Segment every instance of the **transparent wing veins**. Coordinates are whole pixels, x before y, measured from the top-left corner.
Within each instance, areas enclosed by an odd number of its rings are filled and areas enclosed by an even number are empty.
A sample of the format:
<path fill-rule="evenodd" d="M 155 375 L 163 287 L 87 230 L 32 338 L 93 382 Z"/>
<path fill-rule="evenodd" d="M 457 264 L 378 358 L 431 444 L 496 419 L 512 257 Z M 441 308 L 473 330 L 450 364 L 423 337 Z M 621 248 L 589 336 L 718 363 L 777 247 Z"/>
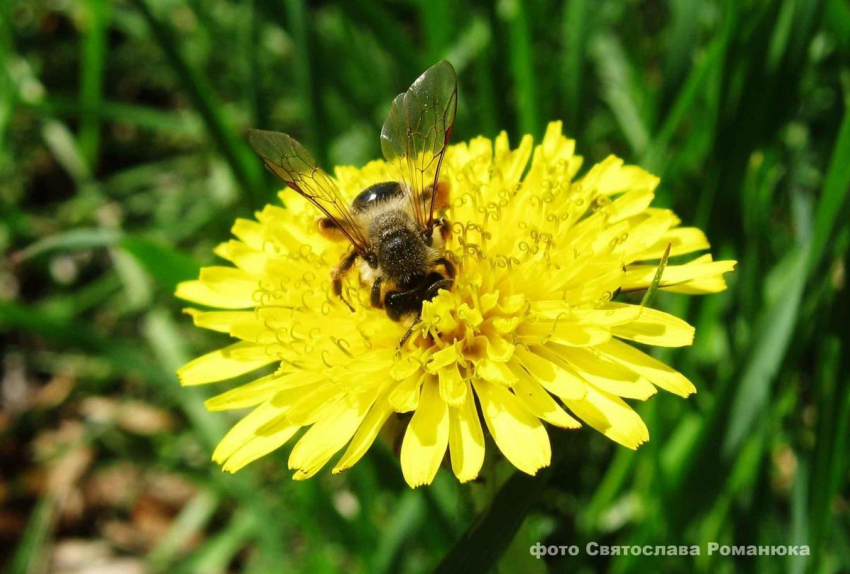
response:
<path fill-rule="evenodd" d="M 333 179 L 318 166 L 310 153 L 294 139 L 286 134 L 260 130 L 249 130 L 248 135 L 249 144 L 265 163 L 266 167 L 291 188 L 307 199 L 336 224 L 358 252 L 362 255 L 368 251 L 369 245 L 349 207 Z"/>
<path fill-rule="evenodd" d="M 446 61 L 441 61 L 421 75 L 408 90 L 395 98 L 381 132 L 382 150 L 387 161 L 396 167 L 400 180 L 404 185 L 417 223 L 422 230 L 432 229 L 434 198 L 440 169 L 454 124 L 457 105 L 457 82 L 454 68 Z M 430 201 L 426 200 L 429 187 L 431 191 Z"/>

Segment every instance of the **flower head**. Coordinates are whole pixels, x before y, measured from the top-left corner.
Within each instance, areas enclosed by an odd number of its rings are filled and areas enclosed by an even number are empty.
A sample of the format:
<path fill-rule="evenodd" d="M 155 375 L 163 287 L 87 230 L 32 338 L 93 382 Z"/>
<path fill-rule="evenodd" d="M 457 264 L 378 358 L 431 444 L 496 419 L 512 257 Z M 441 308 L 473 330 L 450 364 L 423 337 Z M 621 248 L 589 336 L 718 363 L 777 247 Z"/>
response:
<path fill-rule="evenodd" d="M 557 122 L 550 124 L 542 143 L 534 148 L 528 135 L 512 150 L 504 132 L 494 142 L 484 137 L 449 147 L 440 176 L 451 184 L 452 200 L 446 216 L 453 224 L 447 248 L 459 269 L 454 286 L 423 305 L 421 319 L 404 347 L 398 346 L 409 325 L 391 322 L 383 311 L 369 306 L 369 289 L 352 273 L 344 290 L 354 312 L 331 293 L 329 271 L 348 246 L 325 240 L 315 229 L 316 210 L 295 193 L 283 193 L 287 208 L 268 206 L 254 220 L 238 220 L 232 230 L 237 239 L 220 245 L 215 252 L 234 265 L 203 268 L 199 279 L 179 285 L 179 297 L 217 310 L 188 309 L 197 326 L 230 334 L 238 342 L 190 362 L 178 371 L 182 385 L 194 385 L 226 380 L 274 364 L 274 373 L 207 400 L 210 411 L 253 408 L 222 440 L 212 458 L 232 473 L 300 434 L 288 461 L 296 479 L 312 477 L 344 448 L 332 471 L 348 470 L 365 454 L 390 416 L 405 422 L 400 457 L 404 476 L 411 487 L 431 483 L 448 450 L 453 473 L 463 482 L 476 478 L 484 460 L 486 435 L 512 464 L 530 475 L 550 463 L 551 451 L 546 424 L 571 430 L 584 423 L 632 450 L 650 438 L 645 424 L 624 399 L 646 400 L 659 388 L 686 397 L 696 390 L 684 376 L 635 347 L 632 343 L 668 347 L 691 345 L 695 330 L 683 320 L 643 305 L 614 301 L 619 293 L 648 289 L 667 250 L 675 258 L 707 250 L 709 245 L 701 230 L 683 226 L 671 210 L 650 207 L 659 178 L 611 156 L 574 180 L 582 162 Z M 726 288 L 723 277 L 736 263 L 694 255 L 690 261 L 665 266 L 659 288 L 685 294 L 715 293 Z M 370 184 L 393 179 L 383 160 L 359 168 L 343 167 L 334 171 L 341 190 L 352 198 Z"/>

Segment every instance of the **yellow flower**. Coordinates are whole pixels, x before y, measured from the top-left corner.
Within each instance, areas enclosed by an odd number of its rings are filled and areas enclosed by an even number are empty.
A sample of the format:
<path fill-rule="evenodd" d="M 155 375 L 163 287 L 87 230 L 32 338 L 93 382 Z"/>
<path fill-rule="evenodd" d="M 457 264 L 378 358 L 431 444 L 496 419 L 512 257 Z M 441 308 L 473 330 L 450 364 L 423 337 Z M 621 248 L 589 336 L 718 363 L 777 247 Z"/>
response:
<path fill-rule="evenodd" d="M 183 386 L 227 380 L 275 364 L 276 372 L 207 400 L 209 411 L 253 408 L 222 440 L 212 457 L 231 473 L 282 445 L 304 430 L 288 458 L 296 480 L 313 476 L 347 445 L 332 472 L 348 470 L 365 454 L 390 416 L 406 423 L 400 453 L 403 474 L 410 487 L 431 483 L 448 450 L 453 473 L 463 482 L 476 478 L 483 464 L 486 433 L 513 466 L 531 475 L 551 462 L 550 444 L 545 423 L 567 429 L 578 428 L 581 421 L 632 450 L 650 438 L 644 422 L 623 399 L 646 400 L 660 388 L 687 398 L 696 389 L 684 376 L 630 344 L 681 347 L 693 342 L 694 329 L 682 320 L 657 310 L 613 300 L 618 293 L 648 288 L 669 245 L 671 258 L 706 250 L 710 246 L 701 230 L 683 226 L 671 210 L 649 207 L 659 178 L 611 156 L 574 181 L 582 161 L 556 121 L 536 148 L 528 135 L 512 150 L 504 133 L 494 141 L 481 138 L 449 147 L 440 176 L 451 184 L 452 202 L 447 214 L 454 228 L 448 247 L 459 268 L 454 287 L 423 305 L 422 320 L 401 352 L 396 352 L 407 325 L 391 322 L 382 311 L 369 307 L 368 290 L 352 273 L 345 290 L 355 313 L 331 294 L 329 272 L 348 245 L 325 241 L 315 229 L 316 210 L 292 191 L 282 194 L 289 208 L 267 206 L 254 220 L 238 220 L 232 230 L 237 239 L 220 245 L 215 253 L 235 265 L 203 268 L 199 279 L 180 284 L 176 296 L 217 310 L 188 309 L 197 326 L 229 334 L 239 342 L 189 362 L 178 373 Z M 664 268 L 661 289 L 686 294 L 715 293 L 726 288 L 723 277 L 736 263 L 703 256 Z M 393 178 L 384 161 L 375 161 L 360 169 L 342 166 L 334 172 L 342 191 L 353 198 L 363 187 Z"/>

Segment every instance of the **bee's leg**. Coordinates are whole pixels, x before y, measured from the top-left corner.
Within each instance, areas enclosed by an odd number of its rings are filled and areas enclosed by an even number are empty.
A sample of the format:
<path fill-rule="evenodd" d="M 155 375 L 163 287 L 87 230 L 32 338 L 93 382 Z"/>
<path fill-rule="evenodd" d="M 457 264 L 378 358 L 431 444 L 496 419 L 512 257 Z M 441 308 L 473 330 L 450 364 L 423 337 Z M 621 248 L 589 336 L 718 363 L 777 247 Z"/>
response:
<path fill-rule="evenodd" d="M 434 261 L 434 265 L 443 265 L 445 269 L 446 273 L 450 279 L 454 279 L 456 275 L 456 270 L 454 265 L 448 258 L 442 257 Z"/>
<path fill-rule="evenodd" d="M 319 217 L 316 222 L 318 231 L 327 239 L 338 242 L 346 240 L 346 237 L 340 228 L 332 218 L 326 217 Z"/>
<path fill-rule="evenodd" d="M 400 321 L 402 317 L 416 311 L 421 305 L 421 292 L 417 289 L 413 289 L 406 291 L 391 290 L 387 292 L 384 298 L 384 307 L 387 315 L 391 320 L 396 322 Z"/>
<path fill-rule="evenodd" d="M 451 225 L 449 221 L 445 218 L 439 218 L 434 221 L 434 225 L 439 228 L 442 239 L 444 244 L 448 241 L 451 236 Z"/>
<path fill-rule="evenodd" d="M 398 345 L 398 349 L 401 350 L 401 349 L 412 335 L 415 327 L 419 324 L 421 320 L 420 316 L 417 315 L 416 319 L 414 321 L 404 335 L 400 340 Z"/>
<path fill-rule="evenodd" d="M 334 294 L 340 298 L 349 308 L 353 312 L 355 311 L 351 304 L 347 302 L 342 293 L 342 281 L 345 276 L 350 270 L 354 264 L 358 256 L 358 253 L 355 249 L 346 254 L 340 262 L 331 272 L 331 276 Z"/>
<path fill-rule="evenodd" d="M 371 305 L 376 308 L 381 309 L 384 307 L 383 303 L 381 299 L 381 295 L 382 277 L 377 277 L 372 285 L 371 292 Z"/>
<path fill-rule="evenodd" d="M 454 281 L 450 279 L 444 279 L 434 283 L 426 290 L 424 298 L 425 301 L 429 301 L 435 298 L 441 289 L 450 290 L 452 288 Z"/>

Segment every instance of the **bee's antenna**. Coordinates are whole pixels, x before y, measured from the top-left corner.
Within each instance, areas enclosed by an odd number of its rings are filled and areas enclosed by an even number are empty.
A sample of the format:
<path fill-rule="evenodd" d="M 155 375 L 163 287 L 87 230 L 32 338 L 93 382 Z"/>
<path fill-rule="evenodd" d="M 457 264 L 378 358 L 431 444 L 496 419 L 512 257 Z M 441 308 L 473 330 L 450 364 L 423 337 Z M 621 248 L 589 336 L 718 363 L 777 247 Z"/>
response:
<path fill-rule="evenodd" d="M 410 327 L 404 335 L 399 342 L 398 348 L 399 353 L 403 347 L 413 333 L 415 327 L 421 322 L 421 318 L 417 316 L 416 320 L 412 323 Z"/>

